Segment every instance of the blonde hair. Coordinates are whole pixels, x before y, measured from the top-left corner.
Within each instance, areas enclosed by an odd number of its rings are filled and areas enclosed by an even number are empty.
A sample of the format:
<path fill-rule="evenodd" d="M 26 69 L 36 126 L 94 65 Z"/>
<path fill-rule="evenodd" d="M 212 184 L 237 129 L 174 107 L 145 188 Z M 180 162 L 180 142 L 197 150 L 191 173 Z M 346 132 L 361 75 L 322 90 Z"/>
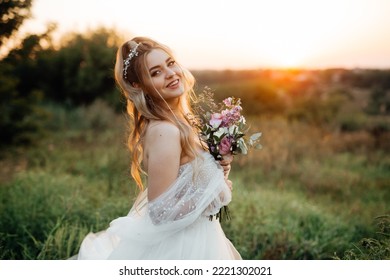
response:
<path fill-rule="evenodd" d="M 156 93 L 162 98 L 160 94 L 151 82 L 151 77 L 146 64 L 146 56 L 154 49 L 160 49 L 164 51 L 173 58 L 172 51 L 166 46 L 146 37 L 136 37 L 131 40 L 124 43 L 117 51 L 115 67 L 115 78 L 116 82 L 127 101 L 127 112 L 131 119 L 131 130 L 128 140 L 128 146 L 132 154 L 131 167 L 131 174 L 140 190 L 144 190 L 141 175 L 146 173 L 142 170 L 141 164 L 143 157 L 143 148 L 142 144 L 148 123 L 152 120 L 161 120 L 168 121 L 176 125 L 180 131 L 180 141 L 183 155 L 185 155 L 195 159 L 198 155 L 193 132 L 195 128 L 191 126 L 187 118 L 187 114 L 192 114 L 191 105 L 191 101 L 196 99 L 193 88 L 195 83 L 195 79 L 191 73 L 181 66 L 185 94 L 180 96 L 178 109 L 177 111 L 188 121 L 184 121 L 176 116 L 169 106 L 169 111 L 163 108 L 161 100 L 156 100 L 152 92 Z M 132 57 L 124 75 L 124 61 L 136 47 L 137 55 Z M 165 100 L 163 104 L 168 105 Z"/>

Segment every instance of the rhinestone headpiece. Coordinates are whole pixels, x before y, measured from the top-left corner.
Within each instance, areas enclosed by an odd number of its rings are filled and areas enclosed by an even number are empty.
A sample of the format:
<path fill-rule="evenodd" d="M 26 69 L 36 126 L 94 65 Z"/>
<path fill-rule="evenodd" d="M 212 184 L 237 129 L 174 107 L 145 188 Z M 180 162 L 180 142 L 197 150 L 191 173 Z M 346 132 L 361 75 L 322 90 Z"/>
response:
<path fill-rule="evenodd" d="M 140 44 L 141 43 L 137 43 L 137 45 L 133 48 L 131 50 L 127 58 L 125 59 L 123 63 L 124 63 L 123 75 L 126 80 L 127 78 L 127 70 L 130 65 L 130 64 L 131 59 L 135 56 L 138 56 L 138 52 L 137 49 Z"/>

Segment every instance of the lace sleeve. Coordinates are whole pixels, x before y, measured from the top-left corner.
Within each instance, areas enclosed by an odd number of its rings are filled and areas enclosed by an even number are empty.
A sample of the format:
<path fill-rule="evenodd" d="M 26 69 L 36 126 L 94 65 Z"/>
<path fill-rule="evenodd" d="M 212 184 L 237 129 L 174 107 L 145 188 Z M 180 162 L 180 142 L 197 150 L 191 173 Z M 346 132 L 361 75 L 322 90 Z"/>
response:
<path fill-rule="evenodd" d="M 207 216 L 216 214 L 222 206 L 227 205 L 231 199 L 231 194 L 229 189 L 224 180 L 222 168 L 213 160 L 203 160 L 201 167 L 198 172 L 194 175 L 192 164 L 187 164 L 180 167 L 178 178 L 175 181 L 164 193 L 155 199 L 149 202 L 148 208 L 149 216 L 155 225 L 171 222 L 192 217 L 199 217 L 201 214 Z"/>

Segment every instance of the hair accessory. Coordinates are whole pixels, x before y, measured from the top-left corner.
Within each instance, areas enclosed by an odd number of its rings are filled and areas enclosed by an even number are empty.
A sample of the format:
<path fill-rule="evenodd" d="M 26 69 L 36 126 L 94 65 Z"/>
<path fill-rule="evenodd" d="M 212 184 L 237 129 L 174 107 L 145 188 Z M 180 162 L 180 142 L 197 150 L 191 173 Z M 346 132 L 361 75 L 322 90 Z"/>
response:
<path fill-rule="evenodd" d="M 137 43 L 137 45 L 133 48 L 131 50 L 128 56 L 124 61 L 124 65 L 123 74 L 125 79 L 127 79 L 127 70 L 130 65 L 130 62 L 133 57 L 138 55 L 137 49 L 140 44 L 141 43 Z"/>

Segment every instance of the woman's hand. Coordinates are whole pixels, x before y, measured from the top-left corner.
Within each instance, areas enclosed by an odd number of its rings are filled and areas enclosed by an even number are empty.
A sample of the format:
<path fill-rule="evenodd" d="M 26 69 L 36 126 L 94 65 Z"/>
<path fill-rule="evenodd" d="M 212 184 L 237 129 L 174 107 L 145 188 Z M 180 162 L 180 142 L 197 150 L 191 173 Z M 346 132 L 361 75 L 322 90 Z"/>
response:
<path fill-rule="evenodd" d="M 229 175 L 231 168 L 231 163 L 233 160 L 233 155 L 231 154 L 227 154 L 229 155 L 224 155 L 222 160 L 220 161 L 219 162 L 223 169 L 225 179 L 227 179 Z"/>

